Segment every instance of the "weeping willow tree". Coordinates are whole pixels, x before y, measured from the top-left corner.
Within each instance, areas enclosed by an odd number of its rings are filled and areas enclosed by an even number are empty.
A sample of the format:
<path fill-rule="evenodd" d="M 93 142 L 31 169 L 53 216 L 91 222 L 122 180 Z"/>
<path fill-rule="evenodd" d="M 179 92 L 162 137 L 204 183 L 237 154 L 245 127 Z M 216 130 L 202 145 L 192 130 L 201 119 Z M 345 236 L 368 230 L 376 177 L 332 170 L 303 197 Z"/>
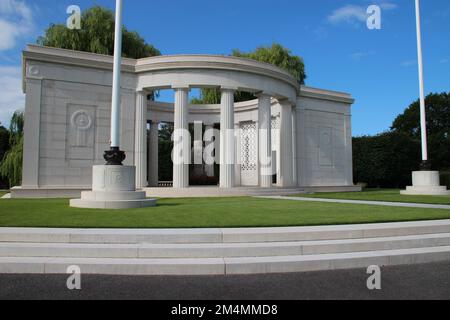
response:
<path fill-rule="evenodd" d="M 114 55 L 114 38 L 115 22 L 114 13 L 110 10 L 99 6 L 95 6 L 86 10 L 82 13 L 81 26 L 81 30 L 70 30 L 63 24 L 51 24 L 43 36 L 38 39 L 38 44 L 45 46 L 109 55 Z M 161 55 L 160 51 L 153 46 L 149 44 L 136 32 L 129 31 L 126 27 L 123 27 L 123 49 L 122 54 L 124 57 L 136 59 Z"/>
<path fill-rule="evenodd" d="M 305 71 L 305 67 L 303 59 L 299 56 L 293 55 L 290 50 L 275 42 L 272 46 L 262 46 L 251 52 L 243 52 L 238 50 L 234 50 L 231 55 L 235 57 L 245 58 L 267 63 L 274 65 L 288 72 L 296 79 L 299 84 L 303 85 L 307 77 Z M 196 104 L 220 104 L 221 96 L 220 90 L 216 89 L 205 88 L 201 90 L 200 97 L 192 99 L 191 103 Z M 235 102 L 248 101 L 256 98 L 254 95 L 248 92 L 238 92 L 235 93 Z"/>
<path fill-rule="evenodd" d="M 10 136 L 9 140 L 10 148 L 6 153 L 0 165 L 0 175 L 4 178 L 8 180 L 10 186 L 17 186 L 21 184 L 22 175 L 23 157 L 23 146 L 24 138 L 23 134 L 24 124 L 24 116 L 23 112 L 15 112 L 11 120 L 9 131 L 10 132 Z"/>
<path fill-rule="evenodd" d="M 114 13 L 109 9 L 99 6 L 95 6 L 83 11 L 81 21 L 81 30 L 75 30 L 68 29 L 65 24 L 51 24 L 45 32 L 44 36 L 39 37 L 37 41 L 38 45 L 59 48 L 108 55 L 114 55 L 114 43 L 115 21 Z M 161 55 L 160 51 L 152 45 L 147 43 L 137 32 L 130 31 L 125 27 L 122 28 L 123 38 L 122 57 L 137 59 Z M 159 94 L 157 91 L 149 94 L 148 98 L 153 101 Z"/>

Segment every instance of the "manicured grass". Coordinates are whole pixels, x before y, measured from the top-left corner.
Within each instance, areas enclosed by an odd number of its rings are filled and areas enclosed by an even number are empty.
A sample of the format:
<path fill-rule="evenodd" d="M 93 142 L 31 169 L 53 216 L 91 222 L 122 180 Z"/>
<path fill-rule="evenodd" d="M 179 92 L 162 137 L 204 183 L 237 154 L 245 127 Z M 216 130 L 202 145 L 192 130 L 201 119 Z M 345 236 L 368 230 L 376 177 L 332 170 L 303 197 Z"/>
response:
<path fill-rule="evenodd" d="M 309 195 L 300 195 L 298 196 L 305 197 L 333 199 L 358 200 L 379 201 L 397 202 L 412 203 L 433 204 L 450 205 L 450 196 L 406 196 L 400 194 L 400 190 L 392 189 L 367 189 L 362 192 L 358 192 L 338 193 L 320 193 Z"/>
<path fill-rule="evenodd" d="M 73 227 L 96 228 L 195 228 L 218 227 L 252 227 L 275 226 L 296 226 L 342 224 L 386 222 L 443 219 L 450 219 L 450 210 L 417 209 L 374 206 L 320 203 L 308 203 L 285 200 L 274 200 L 254 198 L 207 198 L 202 199 L 159 199 L 158 207 L 123 211 L 110 211 L 68 208 L 68 200 L 0 200 L 0 227 Z"/>

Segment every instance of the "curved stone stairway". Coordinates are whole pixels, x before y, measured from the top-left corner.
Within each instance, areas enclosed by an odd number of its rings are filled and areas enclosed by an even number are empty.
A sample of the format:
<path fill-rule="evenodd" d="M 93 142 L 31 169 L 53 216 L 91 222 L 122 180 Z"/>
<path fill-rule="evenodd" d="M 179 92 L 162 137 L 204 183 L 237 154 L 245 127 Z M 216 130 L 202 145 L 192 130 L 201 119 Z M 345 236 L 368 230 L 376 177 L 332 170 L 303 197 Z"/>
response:
<path fill-rule="evenodd" d="M 228 229 L 136 230 L 46 229 L 0 228 L 0 273 L 60 274 L 66 272 L 69 266 L 78 265 L 84 274 L 137 275 L 207 275 L 277 273 L 357 268 L 363 268 L 373 265 L 382 266 L 421 263 L 450 260 L 450 220 L 435 221 L 358 225 L 284 228 Z"/>

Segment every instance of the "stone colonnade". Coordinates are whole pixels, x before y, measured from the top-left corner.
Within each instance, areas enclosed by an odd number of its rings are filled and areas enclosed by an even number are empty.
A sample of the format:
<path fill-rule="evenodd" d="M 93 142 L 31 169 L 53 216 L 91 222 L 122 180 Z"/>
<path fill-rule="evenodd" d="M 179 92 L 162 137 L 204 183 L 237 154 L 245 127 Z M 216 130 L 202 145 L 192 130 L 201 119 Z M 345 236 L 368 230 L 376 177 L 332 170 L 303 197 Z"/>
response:
<path fill-rule="evenodd" d="M 136 96 L 135 159 L 137 188 L 158 187 L 158 122 L 150 122 L 150 133 L 147 139 L 147 99 L 144 91 L 139 91 Z M 174 161 L 173 172 L 173 188 L 189 188 L 189 165 L 191 161 L 191 141 L 189 133 L 189 87 L 181 87 L 173 88 L 175 93 L 174 112 L 174 144 L 173 157 Z M 221 88 L 220 123 L 220 188 L 230 189 L 239 186 L 239 182 L 235 178 L 238 165 L 236 150 L 234 97 L 235 89 L 229 88 Z M 296 130 L 295 107 L 286 100 L 281 102 L 280 123 L 280 142 L 278 159 L 279 165 L 277 186 L 286 188 L 297 186 L 297 172 L 295 160 L 296 156 Z M 271 94 L 262 93 L 257 95 L 258 99 L 258 143 L 259 187 L 264 188 L 273 188 L 273 174 L 272 165 L 275 161 L 272 157 L 272 131 Z M 214 172 L 214 167 L 209 165 L 206 170 Z M 206 129 L 213 129 L 211 125 Z"/>

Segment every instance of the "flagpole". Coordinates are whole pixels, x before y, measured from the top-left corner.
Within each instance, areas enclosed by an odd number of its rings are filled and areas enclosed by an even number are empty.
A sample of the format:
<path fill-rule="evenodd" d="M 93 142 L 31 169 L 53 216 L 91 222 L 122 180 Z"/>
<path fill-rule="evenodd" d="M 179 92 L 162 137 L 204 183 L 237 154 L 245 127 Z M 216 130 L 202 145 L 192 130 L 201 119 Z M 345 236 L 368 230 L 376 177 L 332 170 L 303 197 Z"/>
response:
<path fill-rule="evenodd" d="M 416 8 L 416 19 L 417 39 L 418 61 L 419 74 L 420 94 L 420 106 L 421 128 L 422 150 L 422 158 L 423 164 L 424 169 L 428 169 L 428 149 L 427 134 L 426 111 L 424 85 L 423 59 L 422 48 L 421 29 L 420 6 L 420 0 L 415 0 Z"/>
<path fill-rule="evenodd" d="M 424 87 L 423 57 L 422 50 L 421 28 L 420 7 L 420 0 L 415 0 L 417 39 L 418 63 L 420 94 L 420 119 L 421 127 L 422 149 L 422 163 L 420 167 L 420 171 L 414 171 L 412 174 L 412 186 L 408 186 L 406 190 L 400 192 L 403 195 L 428 195 L 439 196 L 450 195 L 450 193 L 445 186 L 440 186 L 440 175 L 439 171 L 432 171 L 428 156 L 427 133 L 426 111 Z"/>
<path fill-rule="evenodd" d="M 111 120 L 111 150 L 105 152 L 105 159 L 108 165 L 122 165 L 122 163 L 125 159 L 125 153 L 120 150 L 120 132 L 121 110 L 121 72 L 122 50 L 122 0 L 116 0 L 115 25 L 114 59 L 113 74 L 112 97 Z"/>

